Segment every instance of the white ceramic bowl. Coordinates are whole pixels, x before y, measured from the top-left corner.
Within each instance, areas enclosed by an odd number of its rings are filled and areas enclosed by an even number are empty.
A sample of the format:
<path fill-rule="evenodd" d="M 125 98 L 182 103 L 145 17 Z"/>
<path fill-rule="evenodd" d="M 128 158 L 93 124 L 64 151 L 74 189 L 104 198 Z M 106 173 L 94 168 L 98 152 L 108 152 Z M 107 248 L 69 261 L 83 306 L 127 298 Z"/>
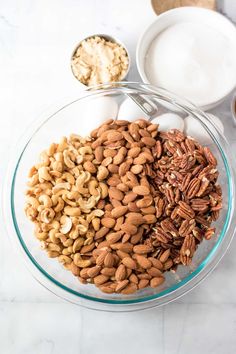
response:
<path fill-rule="evenodd" d="M 148 79 L 145 70 L 145 62 L 147 53 L 152 42 L 162 31 L 171 26 L 180 23 L 189 21 L 202 24 L 207 25 L 216 30 L 216 34 L 220 32 L 232 41 L 236 53 L 236 27 L 224 16 L 214 11 L 196 7 L 181 7 L 166 12 L 158 16 L 155 22 L 150 25 L 144 32 L 140 38 L 137 46 L 136 55 L 137 68 L 142 79 L 145 83 L 155 84 Z M 236 86 L 236 72 L 231 74 L 235 76 L 235 81 L 231 87 L 225 87 L 224 93 L 225 94 L 213 101 L 206 101 L 197 105 L 204 110 L 210 109 L 216 106 L 228 96 Z M 165 89 L 169 89 L 168 87 L 164 87 Z M 222 56 L 222 53 L 218 54 Z M 177 91 L 175 94 L 179 94 Z"/>

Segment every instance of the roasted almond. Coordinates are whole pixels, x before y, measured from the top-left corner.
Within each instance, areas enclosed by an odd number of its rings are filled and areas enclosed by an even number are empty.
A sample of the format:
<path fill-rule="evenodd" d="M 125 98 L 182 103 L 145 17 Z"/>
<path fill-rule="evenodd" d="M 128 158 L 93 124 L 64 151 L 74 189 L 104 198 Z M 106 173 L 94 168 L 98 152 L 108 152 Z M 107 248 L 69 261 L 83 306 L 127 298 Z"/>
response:
<path fill-rule="evenodd" d="M 161 263 L 165 263 L 169 257 L 170 253 L 170 249 L 166 249 L 168 250 L 165 250 L 159 258 L 159 259 Z"/>
<path fill-rule="evenodd" d="M 117 253 L 117 250 L 116 253 L 113 253 L 114 263 L 114 267 L 117 267 L 120 263 L 120 259 Z"/>
<path fill-rule="evenodd" d="M 151 124 L 147 127 L 147 131 L 149 132 L 156 131 L 158 130 L 158 124 Z"/>
<path fill-rule="evenodd" d="M 126 206 L 121 206 L 114 208 L 111 212 L 111 213 L 114 218 L 118 218 L 122 216 L 128 211 L 128 207 Z"/>
<path fill-rule="evenodd" d="M 120 231 L 121 227 L 121 226 L 124 222 L 124 216 L 122 216 L 116 219 L 116 223 L 114 229 L 116 231 Z"/>
<path fill-rule="evenodd" d="M 124 234 L 122 238 L 121 242 L 124 243 L 128 242 L 131 236 L 130 234 Z"/>
<path fill-rule="evenodd" d="M 90 134 L 91 137 L 95 139 L 97 138 L 97 135 L 99 128 L 95 128 L 97 129 L 92 130 Z"/>
<path fill-rule="evenodd" d="M 140 154 L 139 156 L 134 159 L 133 164 L 136 165 L 141 165 L 145 164 L 147 160 L 146 161 L 146 157 Z"/>
<path fill-rule="evenodd" d="M 70 267 L 70 269 L 73 274 L 73 275 L 78 276 L 79 276 L 80 272 L 80 270 L 78 266 L 76 266 L 74 262 L 71 262 Z"/>
<path fill-rule="evenodd" d="M 114 263 L 114 259 L 112 254 L 110 252 L 108 253 L 107 254 L 104 260 L 104 266 L 107 267 L 113 267 Z"/>
<path fill-rule="evenodd" d="M 127 253 L 131 253 L 133 249 L 133 245 L 131 243 L 127 242 L 126 243 L 118 242 L 120 243 L 112 244 L 111 247 L 112 249 L 119 250 Z"/>
<path fill-rule="evenodd" d="M 97 266 L 102 266 L 104 262 L 105 258 L 107 254 L 107 253 L 108 252 L 104 251 L 96 258 L 96 262 Z"/>
<path fill-rule="evenodd" d="M 131 238 L 130 241 L 133 245 L 135 245 L 141 241 L 142 237 L 142 232 L 140 232 L 138 231 L 134 236 L 133 234 Z"/>
<path fill-rule="evenodd" d="M 108 228 L 104 226 L 102 228 L 96 232 L 95 236 L 95 240 L 97 240 L 103 237 L 109 232 L 109 228 Z"/>
<path fill-rule="evenodd" d="M 138 263 L 143 269 L 147 269 L 152 267 L 152 262 L 148 259 L 145 257 L 141 255 L 137 255 L 136 259 Z"/>
<path fill-rule="evenodd" d="M 120 201 L 124 199 L 124 193 L 117 189 L 118 188 L 112 187 L 109 190 L 109 196 L 112 200 L 113 199 Z"/>
<path fill-rule="evenodd" d="M 94 150 L 95 158 L 100 164 L 103 160 L 103 154 L 104 148 L 102 146 L 98 146 L 95 150 L 95 152 Z"/>
<path fill-rule="evenodd" d="M 169 269 L 173 266 L 173 262 L 172 259 L 168 259 L 164 264 L 164 269 L 165 271 Z"/>
<path fill-rule="evenodd" d="M 153 202 L 153 199 L 151 195 L 149 195 L 145 196 L 145 197 L 141 199 L 136 202 L 137 207 L 141 208 L 145 208 L 151 206 Z"/>
<path fill-rule="evenodd" d="M 123 234 L 123 232 L 119 231 L 117 232 L 109 233 L 106 237 L 106 239 L 109 244 L 113 244 L 119 241 L 121 238 Z"/>
<path fill-rule="evenodd" d="M 108 250 L 109 246 L 109 242 L 105 240 L 103 241 L 98 240 L 101 242 L 97 245 L 97 249 Z"/>
<path fill-rule="evenodd" d="M 129 127 L 129 131 L 130 135 L 134 138 L 133 139 L 137 141 L 140 140 L 139 130 L 139 126 L 134 122 L 130 124 Z"/>
<path fill-rule="evenodd" d="M 157 269 L 161 270 L 163 269 L 163 265 L 160 260 L 157 259 L 153 257 L 149 257 L 148 259 L 152 262 L 153 267 L 157 268 Z"/>
<path fill-rule="evenodd" d="M 143 186 L 146 186 L 150 191 L 150 185 L 148 181 L 146 176 L 142 176 L 140 180 L 140 184 Z"/>
<path fill-rule="evenodd" d="M 109 172 L 113 174 L 118 174 L 119 170 L 119 167 L 118 166 L 114 164 L 110 164 L 107 168 L 108 168 Z"/>
<path fill-rule="evenodd" d="M 156 142 L 157 141 L 153 138 L 149 137 L 142 137 L 141 140 L 144 144 L 151 147 L 155 146 Z"/>
<path fill-rule="evenodd" d="M 122 225 L 121 226 L 121 230 L 126 233 L 132 235 L 137 233 L 137 227 L 134 225 L 127 222 L 126 222 Z"/>
<path fill-rule="evenodd" d="M 92 251 L 92 256 L 96 259 L 100 254 L 104 252 L 104 250 L 97 248 Z"/>
<path fill-rule="evenodd" d="M 118 282 L 116 287 L 115 290 L 116 292 L 120 292 L 122 290 L 128 285 L 129 281 L 129 280 L 126 279 Z"/>
<path fill-rule="evenodd" d="M 164 281 L 165 280 L 164 277 L 155 277 L 151 279 L 150 282 L 150 286 L 153 288 L 155 288 L 162 284 Z"/>
<path fill-rule="evenodd" d="M 107 140 L 111 142 L 115 142 L 120 140 L 124 137 L 123 136 L 120 132 L 114 130 L 107 134 Z"/>
<path fill-rule="evenodd" d="M 144 128 L 146 127 L 141 127 L 143 128 L 139 130 L 140 135 L 143 137 L 150 137 L 150 133 L 145 129 Z"/>
<path fill-rule="evenodd" d="M 121 281 L 125 279 L 126 279 L 127 274 L 126 273 L 126 267 L 122 264 L 120 264 L 115 273 L 115 277 L 116 281 Z"/>
<path fill-rule="evenodd" d="M 137 285 L 139 281 L 138 277 L 133 273 L 129 276 L 129 278 L 130 282 L 135 283 Z"/>
<path fill-rule="evenodd" d="M 109 277 L 111 277 L 115 275 L 116 269 L 115 267 L 109 267 L 111 268 L 107 267 L 104 267 L 103 269 L 102 267 L 101 274 L 105 275 Z"/>
<path fill-rule="evenodd" d="M 143 224 L 145 221 L 142 215 L 142 214 L 134 212 L 128 212 L 130 213 L 126 214 L 126 222 L 129 223 L 133 224 L 134 225 L 138 225 L 136 226 Z"/>
<path fill-rule="evenodd" d="M 94 278 L 94 284 L 98 286 L 98 285 L 102 285 L 103 283 L 108 282 L 106 281 L 110 278 L 109 277 L 102 274 L 98 275 Z"/>
<path fill-rule="evenodd" d="M 109 217 L 105 217 L 101 219 L 101 223 L 104 227 L 109 228 L 113 228 L 115 224 L 116 220 L 115 222 L 115 219 Z"/>
<path fill-rule="evenodd" d="M 86 245 L 81 248 L 79 252 L 81 253 L 79 254 L 85 254 L 92 251 L 95 247 L 95 243 L 91 243 L 90 245 Z"/>
<path fill-rule="evenodd" d="M 130 144 L 134 143 L 134 140 L 131 136 L 129 132 L 125 131 L 123 131 L 122 134 L 125 140 L 129 142 Z"/>
<path fill-rule="evenodd" d="M 137 194 L 132 191 L 131 191 L 127 193 L 123 199 L 122 203 L 126 205 L 131 202 L 132 202 L 137 198 Z"/>
<path fill-rule="evenodd" d="M 104 142 L 105 139 L 107 139 L 107 135 L 111 132 L 112 132 L 114 131 L 109 129 L 109 125 L 105 123 L 103 123 L 99 128 L 97 134 L 97 136 L 102 138 Z"/>
<path fill-rule="evenodd" d="M 139 279 L 143 279 L 150 280 L 152 279 L 151 275 L 150 275 L 147 273 L 142 273 L 137 275 Z"/>
<path fill-rule="evenodd" d="M 139 244 L 141 245 L 135 245 L 133 248 L 134 253 L 141 254 L 145 254 L 153 251 L 153 248 L 149 246 L 144 244 Z"/>
<path fill-rule="evenodd" d="M 162 276 L 162 272 L 158 269 L 154 267 L 150 267 L 152 268 L 147 269 L 147 273 L 151 275 L 153 277 L 158 277 Z"/>
<path fill-rule="evenodd" d="M 138 174 L 142 172 L 143 168 L 143 166 L 138 164 L 134 165 L 131 167 L 131 172 L 135 174 Z"/>
<path fill-rule="evenodd" d="M 121 201 L 115 199 L 111 199 L 111 203 L 114 208 L 121 206 L 122 206 L 122 205 Z"/>
<path fill-rule="evenodd" d="M 97 206 L 96 204 L 97 209 L 104 209 L 105 205 L 105 201 L 106 200 L 100 199 L 97 204 Z"/>
<path fill-rule="evenodd" d="M 138 156 L 143 156 L 146 160 L 147 162 L 152 163 L 154 162 L 154 157 L 150 154 L 152 153 L 149 153 L 145 151 L 145 152 L 142 153 Z"/>
<path fill-rule="evenodd" d="M 115 187 L 118 189 L 123 192 L 128 192 L 129 191 L 129 187 L 125 184 L 124 183 L 120 183 Z"/>
<path fill-rule="evenodd" d="M 141 148 L 139 147 L 135 147 L 131 148 L 128 152 L 128 156 L 134 158 L 138 156 L 141 151 Z"/>
<path fill-rule="evenodd" d="M 114 289 L 109 285 L 108 286 L 102 285 L 98 287 L 100 288 L 99 289 L 103 292 L 109 294 L 110 294 L 114 293 Z"/>
<path fill-rule="evenodd" d="M 128 205 L 129 212 L 139 212 L 140 211 L 135 202 L 136 201 L 132 202 L 129 202 Z"/>
<path fill-rule="evenodd" d="M 134 176 L 136 175 L 131 172 L 132 171 L 127 171 L 126 175 L 128 179 L 132 182 L 134 186 L 139 184 L 138 181 L 137 176 Z"/>
<path fill-rule="evenodd" d="M 148 286 L 149 284 L 149 280 L 147 279 L 141 279 L 138 284 L 138 288 L 141 289 L 142 289 Z"/>
<path fill-rule="evenodd" d="M 126 257 L 122 259 L 122 262 L 127 268 L 132 269 L 136 269 L 136 262 L 130 257 Z"/>
<path fill-rule="evenodd" d="M 137 124 L 138 124 L 141 129 L 142 127 L 142 129 L 147 127 L 149 124 L 149 122 L 145 119 L 139 119 L 135 121 L 136 123 Z"/>
<path fill-rule="evenodd" d="M 83 166 L 85 170 L 93 174 L 96 173 L 97 169 L 95 165 L 90 161 L 85 161 L 87 162 L 84 162 Z"/>
<path fill-rule="evenodd" d="M 112 157 L 107 157 L 102 161 L 102 165 L 106 167 L 111 164 L 113 160 Z"/>
<path fill-rule="evenodd" d="M 155 214 L 156 212 L 156 210 L 154 206 L 148 206 L 150 207 L 142 208 L 141 207 L 141 212 L 144 214 Z"/>
<path fill-rule="evenodd" d="M 133 187 L 133 191 L 135 194 L 143 196 L 151 194 L 150 193 L 150 192 L 149 188 L 145 186 L 139 185 L 140 186 L 135 186 Z"/>
<path fill-rule="evenodd" d="M 91 278 L 93 278 L 99 274 L 101 270 L 101 266 L 95 266 L 93 267 L 88 269 L 87 271 L 87 275 Z"/>
<path fill-rule="evenodd" d="M 118 175 L 114 175 L 112 176 L 107 180 L 107 184 L 110 186 L 116 187 L 120 182 L 121 184 L 121 181 Z"/>
<path fill-rule="evenodd" d="M 121 176 L 125 175 L 128 170 L 129 170 L 131 162 L 130 163 L 128 159 L 127 161 L 123 162 L 119 167 L 118 171 L 120 176 Z"/>
<path fill-rule="evenodd" d="M 129 254 L 123 251 L 119 250 L 116 251 L 118 252 L 116 252 L 120 259 L 122 259 L 126 257 L 129 257 Z"/>
<path fill-rule="evenodd" d="M 119 152 L 113 159 L 113 163 L 116 165 L 120 165 L 124 160 L 125 159 L 125 155 L 124 154 Z"/>
<path fill-rule="evenodd" d="M 116 156 L 116 151 L 111 149 L 106 149 L 102 148 L 104 149 L 103 154 L 104 158 L 111 157 L 112 157 L 112 158 Z"/>
<path fill-rule="evenodd" d="M 86 279 L 90 278 L 89 277 L 87 271 L 88 273 L 88 268 L 85 268 L 81 269 L 80 273 L 80 277 Z"/>
<path fill-rule="evenodd" d="M 148 224 L 152 224 L 156 222 L 157 220 L 156 216 L 153 214 L 147 214 L 143 216 L 144 220 L 144 222 Z"/>
<path fill-rule="evenodd" d="M 129 277 L 132 273 L 132 269 L 128 268 L 126 268 L 127 274 L 127 278 L 129 278 Z"/>
<path fill-rule="evenodd" d="M 92 148 L 95 149 L 99 146 L 103 145 L 102 144 L 102 140 L 103 139 L 99 138 L 94 141 L 93 142 L 91 145 Z"/>
<path fill-rule="evenodd" d="M 119 126 L 125 126 L 129 124 L 129 121 L 125 120 L 119 120 L 121 119 L 117 120 L 116 119 L 116 124 Z"/>
<path fill-rule="evenodd" d="M 133 293 L 137 291 L 137 285 L 133 283 L 128 284 L 123 290 L 121 290 L 122 295 L 123 294 L 128 295 Z"/>

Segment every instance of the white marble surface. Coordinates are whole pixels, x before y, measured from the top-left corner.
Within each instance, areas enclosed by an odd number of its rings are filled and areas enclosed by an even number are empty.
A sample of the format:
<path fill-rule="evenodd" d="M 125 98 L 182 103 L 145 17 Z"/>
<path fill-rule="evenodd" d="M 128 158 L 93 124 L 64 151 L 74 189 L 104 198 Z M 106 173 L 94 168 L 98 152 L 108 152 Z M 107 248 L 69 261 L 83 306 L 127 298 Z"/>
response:
<path fill-rule="evenodd" d="M 5 354 L 94 354 L 140 354 L 144 352 L 148 354 L 222 354 L 232 354 L 236 352 L 236 287 L 235 283 L 236 265 L 236 240 L 233 241 L 229 251 L 215 271 L 198 287 L 176 302 L 162 308 L 136 313 L 119 314 L 95 312 L 64 302 L 47 291 L 31 277 L 18 255 L 14 252 L 1 222 L 0 262 L 0 353 Z M 1 158 L 0 171 L 2 180 L 9 156 L 9 152 L 28 124 L 53 105 L 58 103 L 66 97 L 71 98 L 75 97 L 81 88 L 71 74 L 69 64 L 70 53 L 78 40 L 91 33 L 107 33 L 116 36 L 125 42 L 130 51 L 133 63 L 130 75 L 130 80 L 139 80 L 135 65 L 135 48 L 139 35 L 148 24 L 155 19 L 149 0 L 129 0 L 125 1 L 105 0 L 42 0 L 38 1 L 26 0 L 2 0 L 0 4 L 0 108 L 0 154 Z M 236 149 L 236 130 L 230 129 L 229 102 L 225 102 L 215 113 L 222 115 L 227 134 L 232 144 L 232 148 Z"/>

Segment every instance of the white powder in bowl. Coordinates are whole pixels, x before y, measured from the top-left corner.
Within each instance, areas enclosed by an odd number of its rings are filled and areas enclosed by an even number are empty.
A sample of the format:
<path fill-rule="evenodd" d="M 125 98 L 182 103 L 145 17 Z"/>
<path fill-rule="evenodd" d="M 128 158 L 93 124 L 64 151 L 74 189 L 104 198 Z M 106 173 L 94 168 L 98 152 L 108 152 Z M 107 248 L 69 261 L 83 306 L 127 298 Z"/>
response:
<path fill-rule="evenodd" d="M 234 86 L 236 82 L 236 46 L 228 37 L 207 25 L 189 22 L 182 22 L 171 26 L 159 34 L 153 41 L 148 49 L 145 64 L 145 69 L 147 77 L 150 83 L 167 89 L 179 95 L 188 99 L 197 105 L 202 106 L 206 105 L 210 102 L 216 102 L 227 94 Z"/>

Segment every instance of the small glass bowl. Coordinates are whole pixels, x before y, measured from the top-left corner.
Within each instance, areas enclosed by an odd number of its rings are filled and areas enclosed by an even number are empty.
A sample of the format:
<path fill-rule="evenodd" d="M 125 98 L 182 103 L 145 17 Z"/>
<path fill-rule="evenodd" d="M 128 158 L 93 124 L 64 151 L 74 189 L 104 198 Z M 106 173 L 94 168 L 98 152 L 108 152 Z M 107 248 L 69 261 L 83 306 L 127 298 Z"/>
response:
<path fill-rule="evenodd" d="M 208 119 L 207 115 L 191 104 L 179 98 L 164 90 L 149 85 L 137 83 L 116 83 L 104 85 L 84 91 L 78 99 L 64 106 L 48 117 L 34 123 L 28 130 L 17 146 L 14 156 L 9 165 L 4 188 L 4 216 L 9 235 L 26 262 L 33 276 L 44 286 L 57 295 L 76 304 L 95 309 L 113 311 L 133 311 L 163 305 L 179 297 L 193 288 L 212 271 L 227 250 L 235 230 L 235 223 L 232 219 L 235 207 L 235 178 L 232 168 L 232 160 L 230 148 L 225 138 L 216 127 Z M 83 285 L 71 273 L 66 270 L 54 259 L 49 259 L 46 253 L 40 249 L 39 241 L 33 236 L 33 225 L 26 217 L 24 213 L 26 182 L 29 169 L 36 162 L 40 152 L 54 142 L 58 142 L 62 136 L 76 133 L 83 135 L 88 133 L 88 123 L 94 127 L 101 123 L 96 120 L 97 115 L 86 116 L 85 109 L 94 106 L 94 101 L 106 98 L 112 99 L 118 107 L 124 99 L 131 99 L 132 96 L 147 100 L 161 113 L 176 112 L 184 118 L 190 115 L 200 123 L 209 138 L 208 144 L 218 161 L 218 168 L 220 173 L 218 181 L 222 187 L 223 195 L 223 208 L 220 214 L 220 218 L 213 224 L 216 228 L 215 236 L 209 241 L 204 240 L 199 246 L 194 256 L 193 261 L 190 267 L 179 266 L 176 273 L 169 272 L 165 273 L 166 281 L 159 287 L 155 289 L 149 288 L 143 289 L 132 295 L 112 294 L 105 294 L 101 292 L 93 285 Z"/>

